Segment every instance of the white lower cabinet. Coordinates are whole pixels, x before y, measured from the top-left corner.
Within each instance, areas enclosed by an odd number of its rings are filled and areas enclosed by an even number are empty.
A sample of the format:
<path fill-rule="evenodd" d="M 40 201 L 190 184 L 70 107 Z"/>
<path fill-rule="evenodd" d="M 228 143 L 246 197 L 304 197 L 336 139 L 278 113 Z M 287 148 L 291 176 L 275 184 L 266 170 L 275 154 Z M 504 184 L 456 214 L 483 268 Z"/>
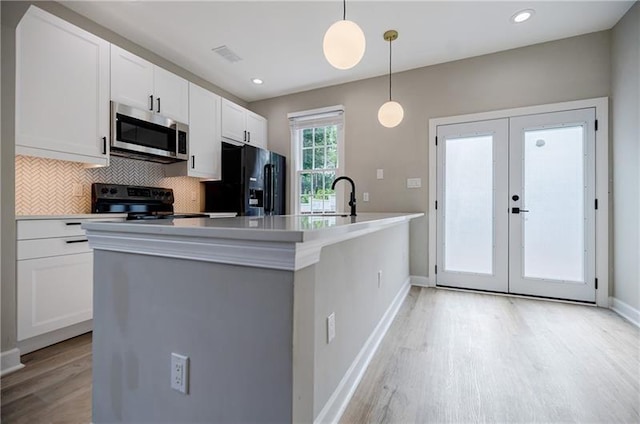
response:
<path fill-rule="evenodd" d="M 84 218 L 78 219 L 70 217 L 62 219 L 18 219 L 17 224 L 17 334 L 20 348 L 25 353 L 89 331 L 93 312 L 93 252 L 81 226 L 84 221 L 118 221 L 124 218 Z"/>
<path fill-rule="evenodd" d="M 76 254 L 24 260 L 18 261 L 18 340 L 23 340 L 88 320 L 92 319 L 93 252 Z"/>

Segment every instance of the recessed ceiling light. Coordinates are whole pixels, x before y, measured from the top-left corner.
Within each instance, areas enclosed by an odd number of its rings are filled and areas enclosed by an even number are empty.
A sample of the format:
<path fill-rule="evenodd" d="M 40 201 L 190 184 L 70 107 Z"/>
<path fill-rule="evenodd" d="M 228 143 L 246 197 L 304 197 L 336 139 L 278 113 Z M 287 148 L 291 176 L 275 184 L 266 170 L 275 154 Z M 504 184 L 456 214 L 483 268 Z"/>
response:
<path fill-rule="evenodd" d="M 254 78 L 253 77 L 252 82 L 255 84 L 259 85 L 263 84 L 263 80 L 259 78 Z"/>
<path fill-rule="evenodd" d="M 511 18 L 512 23 L 521 23 L 526 21 L 532 17 L 534 15 L 535 11 L 532 9 L 525 9 L 514 14 Z"/>

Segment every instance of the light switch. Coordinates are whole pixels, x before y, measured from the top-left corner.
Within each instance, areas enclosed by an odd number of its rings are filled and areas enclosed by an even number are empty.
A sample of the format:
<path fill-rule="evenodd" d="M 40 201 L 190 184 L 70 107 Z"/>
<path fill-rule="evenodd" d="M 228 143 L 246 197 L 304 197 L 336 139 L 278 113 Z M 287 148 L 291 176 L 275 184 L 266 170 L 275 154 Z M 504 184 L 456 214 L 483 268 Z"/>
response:
<path fill-rule="evenodd" d="M 368 202 L 369 200 L 369 194 L 368 192 L 364 192 L 363 195 L 363 200 L 364 202 Z"/>
<path fill-rule="evenodd" d="M 384 173 L 383 169 L 377 169 L 376 174 L 377 179 L 383 179 L 384 177 Z"/>
<path fill-rule="evenodd" d="M 407 188 L 420 188 L 421 186 L 421 178 L 408 178 L 407 181 Z"/>

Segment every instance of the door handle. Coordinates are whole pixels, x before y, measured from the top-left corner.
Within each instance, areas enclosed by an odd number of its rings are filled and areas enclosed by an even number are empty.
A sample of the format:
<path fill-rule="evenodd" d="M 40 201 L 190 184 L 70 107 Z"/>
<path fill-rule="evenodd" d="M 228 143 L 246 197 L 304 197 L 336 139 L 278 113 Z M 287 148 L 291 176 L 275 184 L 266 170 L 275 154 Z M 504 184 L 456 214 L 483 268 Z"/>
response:
<path fill-rule="evenodd" d="M 107 137 L 102 137 L 103 145 L 102 154 L 106 155 L 107 153 Z"/>
<path fill-rule="evenodd" d="M 153 95 L 148 96 L 150 97 L 150 105 L 149 110 L 153 111 Z"/>
<path fill-rule="evenodd" d="M 195 169 L 195 155 L 192 155 L 191 157 L 192 161 L 192 165 L 191 168 L 194 169 Z"/>
<path fill-rule="evenodd" d="M 158 105 L 157 109 L 157 113 L 160 113 L 161 109 L 161 102 L 159 96 L 157 99 L 157 105 Z"/>
<path fill-rule="evenodd" d="M 247 137 L 247 141 L 250 142 L 251 142 L 250 135 L 250 131 L 248 131 L 247 134 L 248 134 Z"/>
<path fill-rule="evenodd" d="M 245 129 L 244 133 L 244 137 L 243 141 L 245 141 L 246 143 L 247 139 L 247 132 Z"/>
<path fill-rule="evenodd" d="M 511 212 L 512 214 L 516 214 L 529 212 L 529 210 L 520 209 L 519 207 L 512 207 Z"/>

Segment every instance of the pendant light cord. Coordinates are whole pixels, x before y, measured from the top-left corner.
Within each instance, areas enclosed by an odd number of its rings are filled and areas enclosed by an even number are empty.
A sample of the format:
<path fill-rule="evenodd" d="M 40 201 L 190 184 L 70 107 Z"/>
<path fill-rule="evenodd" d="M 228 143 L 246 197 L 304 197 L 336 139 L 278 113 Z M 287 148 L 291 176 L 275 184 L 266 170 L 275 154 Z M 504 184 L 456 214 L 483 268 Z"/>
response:
<path fill-rule="evenodd" d="M 343 0 L 343 20 L 346 20 L 346 0 Z"/>
<path fill-rule="evenodd" d="M 390 37 L 389 42 L 389 101 L 391 101 L 391 95 L 392 91 L 391 82 L 391 76 L 392 70 L 391 66 L 392 60 L 392 41 Z"/>

